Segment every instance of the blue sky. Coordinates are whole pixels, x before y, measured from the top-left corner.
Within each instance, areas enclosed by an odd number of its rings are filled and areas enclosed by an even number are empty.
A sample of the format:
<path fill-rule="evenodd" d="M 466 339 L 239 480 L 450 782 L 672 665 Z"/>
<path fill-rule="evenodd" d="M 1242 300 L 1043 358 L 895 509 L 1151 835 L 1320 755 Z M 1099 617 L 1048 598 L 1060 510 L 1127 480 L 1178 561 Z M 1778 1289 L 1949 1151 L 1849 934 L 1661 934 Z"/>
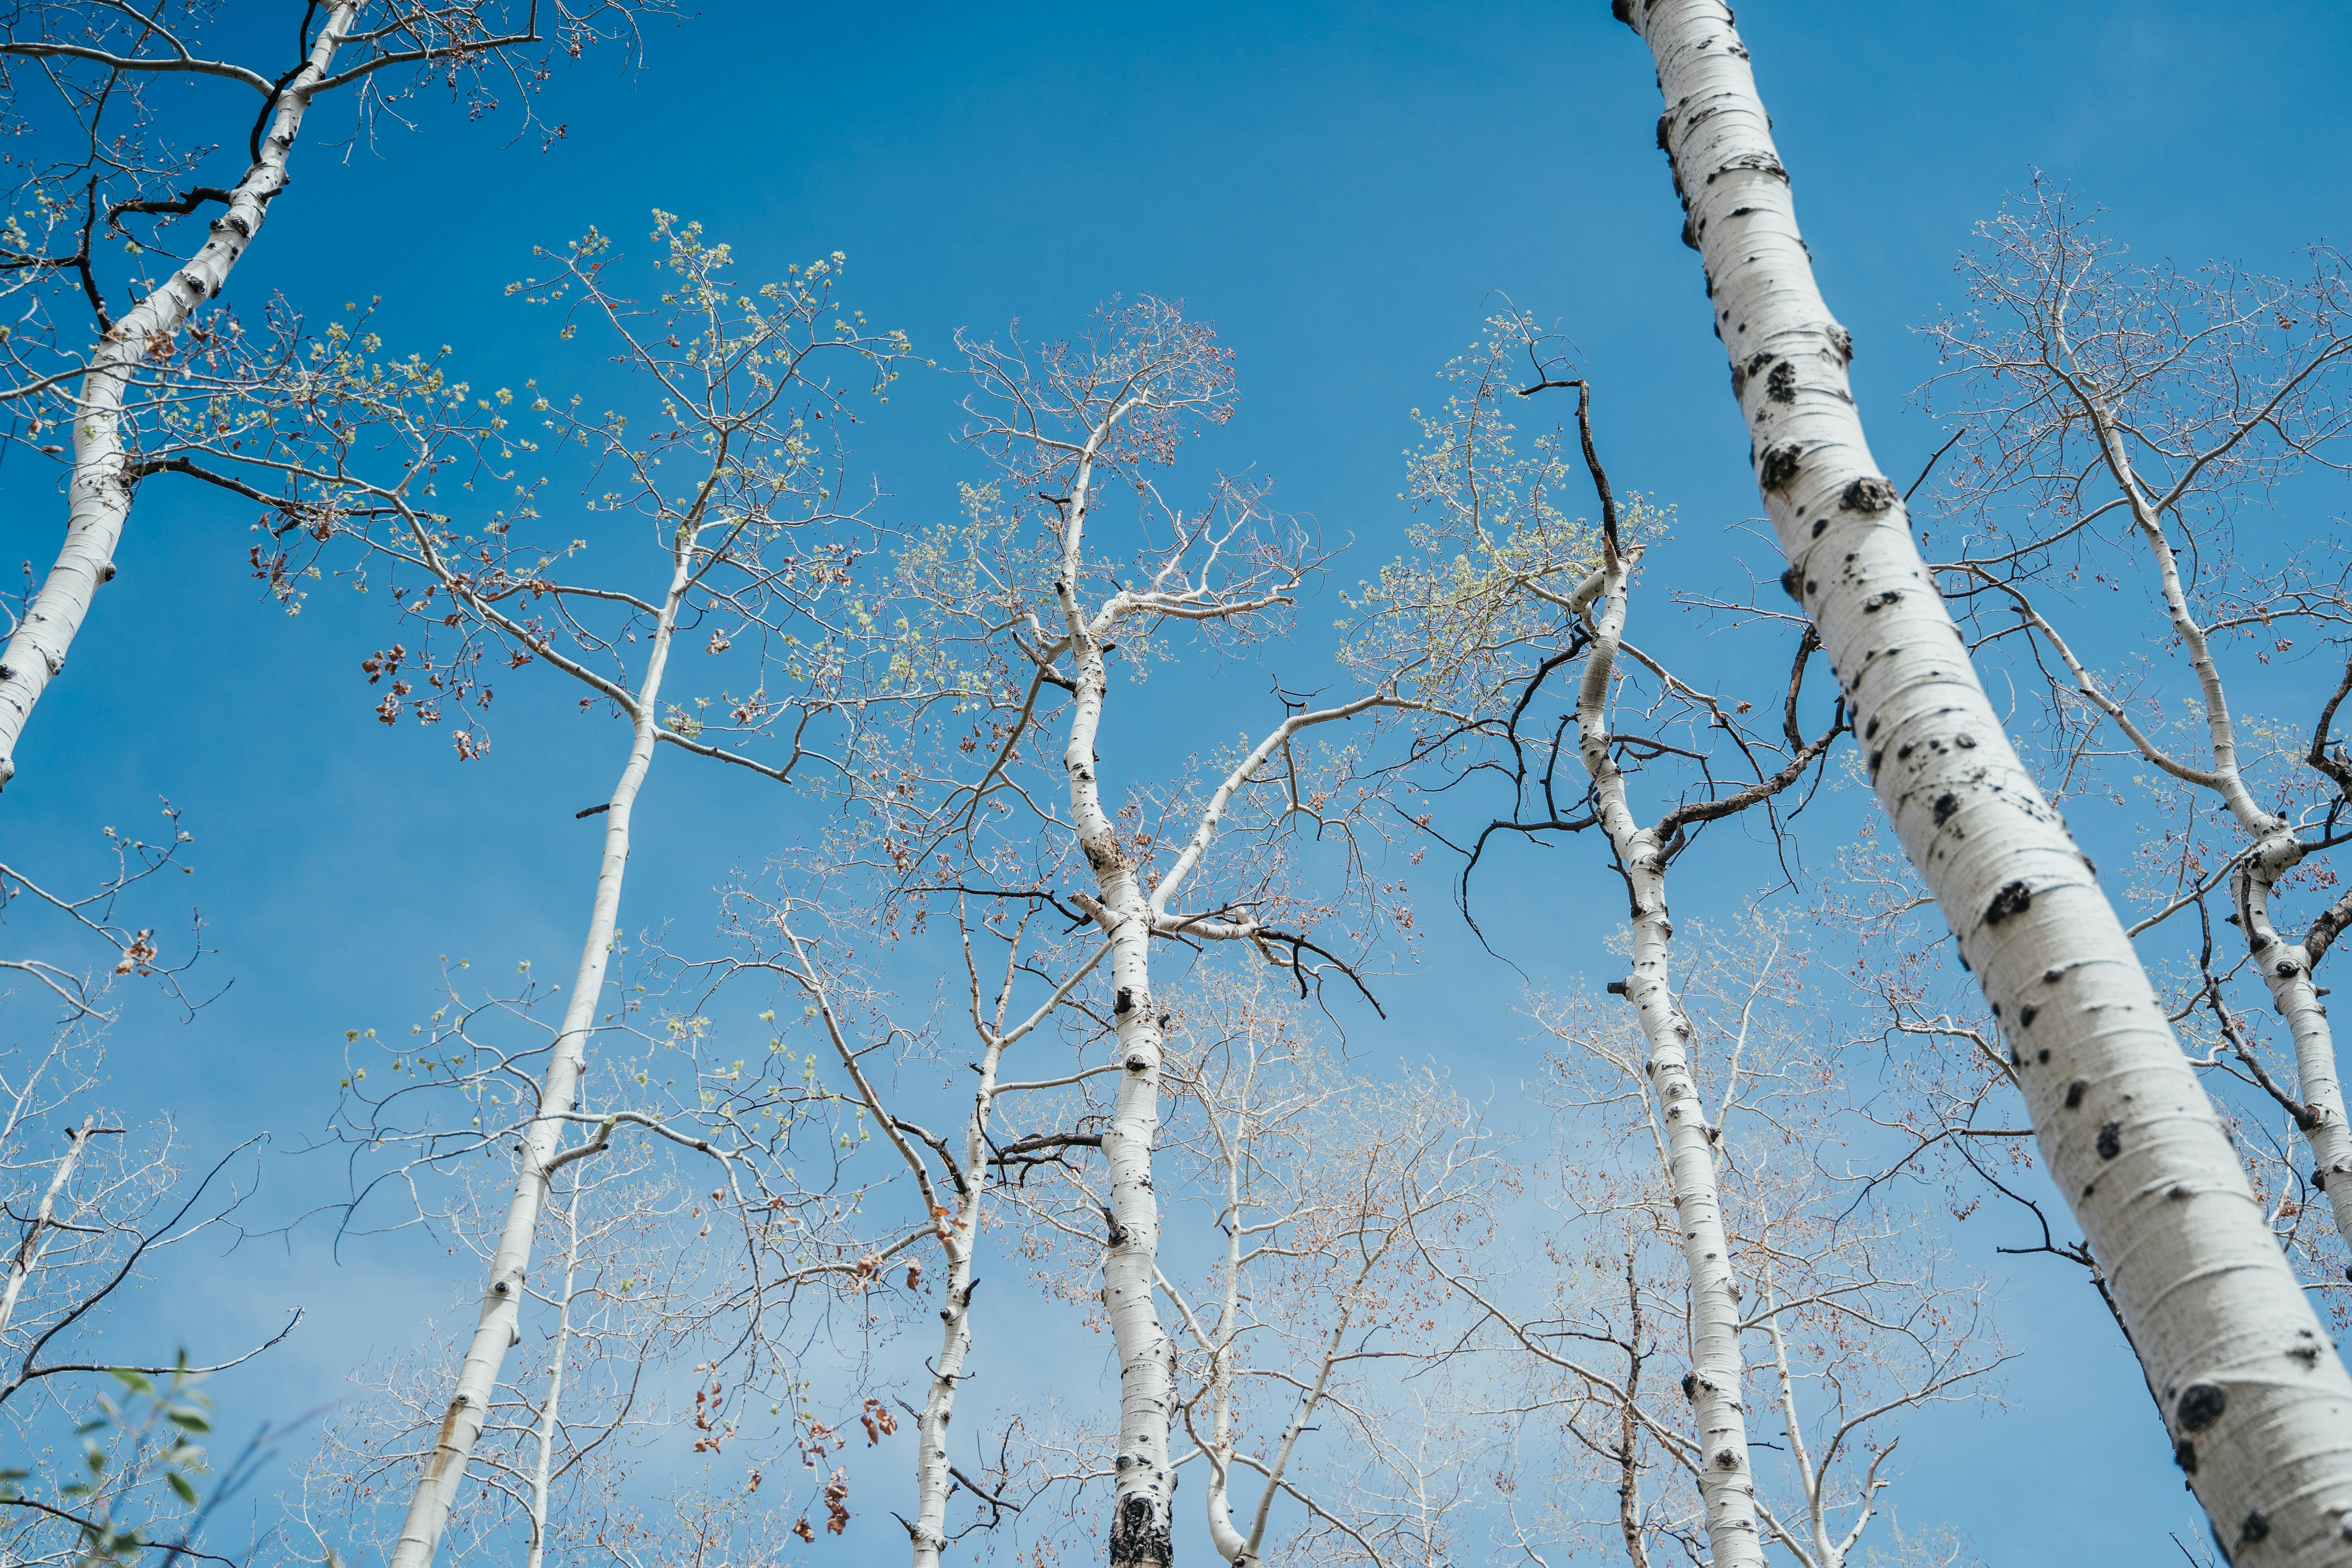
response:
<path fill-rule="evenodd" d="M 1115 291 L 1181 297 L 1237 351 L 1243 403 L 1218 456 L 1259 464 L 1330 539 L 1353 538 L 1340 577 L 1366 574 L 1399 546 L 1405 417 L 1501 293 L 1568 331 L 1588 355 L 1612 476 L 1681 509 L 1680 584 L 1744 593 L 1755 504 L 1743 437 L 1653 132 L 1657 99 L 1643 47 L 1599 4 L 1104 7 L 805 6 L 715 3 L 687 25 L 651 26 L 641 75 L 592 57 L 551 83 L 541 113 L 568 129 L 552 153 L 436 110 L 347 153 L 310 143 L 232 292 L 251 306 L 277 289 L 318 316 L 375 296 L 390 344 L 456 344 L 478 384 L 530 375 L 533 323 L 500 296 L 530 251 L 595 225 L 636 244 L 653 205 L 699 219 L 756 273 L 838 247 L 866 315 L 942 357 L 956 327 L 1062 329 Z M 490 761 L 460 766 L 441 736 L 377 725 L 357 666 L 385 628 L 372 608 L 320 591 L 298 621 L 268 606 L 245 572 L 247 510 L 154 483 L 142 496 L 111 584 L 26 734 L 0 812 L 0 857 L 69 875 L 104 825 L 141 822 L 162 793 L 186 810 L 214 973 L 236 987 L 190 1025 L 134 1006 L 112 1045 L 118 1100 L 138 1111 L 173 1110 L 200 1149 L 269 1127 L 289 1145 L 327 1114 L 344 1028 L 404 1023 L 427 1004 L 439 953 L 570 964 L 594 862 L 578 806 L 604 796 L 616 734 L 587 734 L 552 688 L 517 700 Z M 2034 168 L 2077 186 L 2143 254 L 2283 267 L 2292 247 L 2352 227 L 2352 14 L 2321 3 L 2243 11 L 2183 4 L 1751 4 L 1740 13 L 1827 296 L 1857 341 L 1856 391 L 1887 471 L 1906 478 L 1936 443 L 1905 399 L 1931 364 L 1910 329 L 1952 299 L 1951 256 Z M 2007 1331 L 2027 1352 L 2002 1414 L 1937 1423 L 1910 1455 L 1905 1509 L 1958 1523 L 1990 1561 L 2023 1567 L 2152 1553 L 2190 1521 L 2137 1378 L 2085 1284 L 2052 1268 L 2013 1270 Z M 331 1262 L 313 1235 L 248 1251 L 185 1283 L 222 1339 L 299 1300 L 315 1326 L 254 1376 L 300 1405 L 327 1396 L 362 1343 L 388 1344 L 446 1300 L 446 1280 L 389 1258 Z M 808 824 L 757 783 L 668 766 L 644 807 L 625 921 L 702 921 L 727 866 L 790 846 Z M 1525 1061 L 1511 973 L 1470 943 L 1431 886 L 1423 964 L 1390 986 L 1395 1022 L 1368 1043 L 1375 1057 L 1433 1052 L 1464 1076 L 1508 1084 Z M 1596 849 L 1573 848 L 1491 879 L 1486 909 L 1524 922 L 1512 959 L 1557 974 L 1580 963 L 1623 906 Z M 953 447 L 952 384 L 916 377 L 859 443 L 902 523 L 944 518 L 974 464 Z M 62 510 L 27 468 L 2 470 L 8 561 L 53 552 Z M 1327 595 L 1279 668 L 1293 686 L 1326 678 Z M 1218 681 L 1198 698 L 1204 718 L 1255 716 L 1255 682 Z M 321 1172 L 272 1162 L 263 1204 L 289 1213 Z"/>

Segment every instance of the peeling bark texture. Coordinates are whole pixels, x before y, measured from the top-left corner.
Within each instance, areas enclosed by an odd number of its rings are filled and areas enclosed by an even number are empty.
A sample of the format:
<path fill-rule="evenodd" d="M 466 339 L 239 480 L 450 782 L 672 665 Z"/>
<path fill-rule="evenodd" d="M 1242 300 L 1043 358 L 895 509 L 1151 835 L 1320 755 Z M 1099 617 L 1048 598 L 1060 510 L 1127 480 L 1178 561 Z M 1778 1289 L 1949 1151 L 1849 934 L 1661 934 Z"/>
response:
<path fill-rule="evenodd" d="M 562 1025 L 552 1051 L 536 1112 L 520 1142 L 516 1186 L 495 1252 L 476 1328 L 434 1447 L 428 1456 L 391 1560 L 390 1568 L 429 1568 L 484 1423 L 506 1356 L 520 1338 L 520 1312 L 533 1238 L 549 1192 L 551 1163 L 557 1155 L 586 1064 L 585 1049 L 617 930 L 617 912 L 628 854 L 632 810 L 656 751 L 659 694 L 679 612 L 696 560 L 683 531 L 669 590 L 658 617 L 634 707 L 632 748 L 610 799 L 591 921 Z"/>
<path fill-rule="evenodd" d="M 1675 999 L 1670 954 L 1673 929 L 1665 897 L 1665 858 L 1657 831 L 1637 824 L 1629 808 L 1624 776 L 1615 762 L 1606 710 L 1626 611 L 1628 580 L 1641 552 L 1638 547 L 1620 558 L 1613 550 L 1601 574 L 1594 639 L 1578 697 L 1579 750 L 1592 784 L 1597 816 L 1620 859 L 1631 895 L 1632 963 L 1626 992 L 1650 1050 L 1645 1077 L 1667 1144 L 1668 1171 L 1688 1277 L 1692 1377 L 1687 1384 L 1700 1454 L 1696 1472 L 1715 1568 L 1762 1568 L 1765 1560 L 1745 1426 L 1739 1300 L 1722 1215 L 1715 1142 L 1689 1064 L 1691 1025 Z"/>
<path fill-rule="evenodd" d="M 78 396 L 73 426 L 75 454 L 66 540 L 58 556 L 0 657 L 0 788 L 14 776 L 16 746 L 35 705 L 60 670 L 100 585 L 115 576 L 114 558 L 131 502 L 131 457 L 121 440 L 122 404 L 140 364 L 172 343 L 194 310 L 220 293 L 231 270 L 260 230 L 269 202 L 288 184 L 287 161 L 313 92 L 322 81 L 364 0 L 341 0 L 331 6 L 307 59 L 280 92 L 258 159 L 233 189 L 227 209 L 212 222 L 205 245 L 100 338 Z"/>
<path fill-rule="evenodd" d="M 1765 502 L 1800 595 L 1846 692 L 1879 797 L 2005 1029 L 2047 1169 L 2080 1221 L 2222 1549 L 2237 1565 L 2343 1563 L 2352 1537 L 2352 1384 L 2257 1208 L 2246 1176 L 2091 868 L 2009 743 L 1908 531 L 1907 513 L 1871 458 L 1847 381 L 1852 345 L 1819 294 L 1748 58 L 1722 0 L 1632 0 L 1626 16 L 1652 48 L 1666 110 L 1658 130 L 1703 258 L 1716 328 L 1737 368 Z M 1780 366 L 1791 366 L 1785 402 L 1771 390 Z"/>

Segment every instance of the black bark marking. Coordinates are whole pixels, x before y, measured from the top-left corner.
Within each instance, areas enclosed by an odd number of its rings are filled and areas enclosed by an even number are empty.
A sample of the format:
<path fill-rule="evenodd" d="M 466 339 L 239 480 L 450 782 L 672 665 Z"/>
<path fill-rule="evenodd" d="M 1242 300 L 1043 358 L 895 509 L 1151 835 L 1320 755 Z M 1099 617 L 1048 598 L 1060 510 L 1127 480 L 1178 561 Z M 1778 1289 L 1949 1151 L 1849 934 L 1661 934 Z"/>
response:
<path fill-rule="evenodd" d="M 2194 1442 L 2183 1437 L 2176 1445 L 2174 1455 L 2176 1464 L 2185 1473 L 2193 1475 L 2197 1471 L 2198 1462 Z"/>
<path fill-rule="evenodd" d="M 1766 490 L 1784 489 L 1796 479 L 1801 466 L 1802 448 L 1795 445 L 1785 445 L 1769 448 L 1762 458 L 1761 483 Z"/>
<path fill-rule="evenodd" d="M 2201 1432 L 2214 1424 L 2226 1410 L 2227 1397 L 2223 1389 L 2212 1384 L 2202 1383 L 2190 1385 L 2180 1396 L 2176 1406 L 2176 1417 L 2182 1429 L 2191 1433 Z"/>
<path fill-rule="evenodd" d="M 1743 171 L 1753 171 L 1788 182 L 1790 178 L 1788 172 L 1773 153 L 1762 150 L 1741 154 L 1734 158 L 1707 176 L 1706 183 L 1711 184 L 1722 174 Z"/>
<path fill-rule="evenodd" d="M 2019 1024 L 2021 1028 L 2031 1026 L 2038 1014 L 2038 1007 L 2031 1003 L 2021 1007 L 2019 1014 Z"/>
<path fill-rule="evenodd" d="M 1146 1496 L 1131 1495 L 1121 1500 L 1109 1541 L 1109 1560 L 1114 1568 L 1168 1568 L 1172 1562 L 1172 1545 L 1170 1528 L 1163 1513 Z"/>
<path fill-rule="evenodd" d="M 2102 1125 L 2096 1142 L 2096 1151 L 2103 1160 L 2111 1160 L 2118 1156 L 2121 1151 L 2119 1121 L 2111 1121 Z"/>
<path fill-rule="evenodd" d="M 1853 357 L 1853 349 L 1851 335 L 1843 326 L 1832 325 L 1828 330 L 1828 335 L 1832 345 L 1843 362 L 1850 364 Z"/>
<path fill-rule="evenodd" d="M 1879 513 L 1890 510 L 1900 498 L 1890 481 L 1882 477 L 1869 476 L 1856 479 L 1847 486 L 1841 497 L 1842 505 L 1848 510 L 1868 513 Z"/>
<path fill-rule="evenodd" d="M 1960 803 L 1956 795 L 1947 793 L 1936 801 L 1933 810 L 1933 821 L 1937 827 L 1942 827 L 1959 808 Z"/>
<path fill-rule="evenodd" d="M 1790 598 L 1801 601 L 1801 595 L 1799 584 L 1799 570 L 1793 563 L 1784 571 L 1780 579 L 1783 590 Z"/>
<path fill-rule="evenodd" d="M 1797 387 L 1797 373 L 1792 362 L 1782 360 L 1773 369 L 1768 380 L 1767 395 L 1773 401 L 1784 404 L 1794 404 Z"/>
<path fill-rule="evenodd" d="M 2024 881 L 2017 880 L 2007 884 L 2000 889 L 1987 908 L 1983 923 L 1995 926 L 2011 916 L 2025 912 L 2032 906 L 2032 890 Z"/>
<path fill-rule="evenodd" d="M 1902 595 L 1899 591 L 1886 590 L 1865 600 L 1863 607 L 1864 614 L 1873 614 L 1899 603 Z"/>
<path fill-rule="evenodd" d="M 1114 1010 L 1116 1014 L 1123 1015 L 1132 1010 L 1134 1005 L 1130 988 L 1122 986 L 1118 989 Z"/>
<path fill-rule="evenodd" d="M 2257 1510 L 2250 1511 L 2242 1524 L 2240 1544 L 2242 1550 L 2245 1545 L 2263 1540 L 2271 1531 L 2265 1516 Z"/>
<path fill-rule="evenodd" d="M 2086 1083 L 2082 1080 L 2076 1080 L 2069 1084 L 2063 1103 L 2067 1110 L 2078 1109 L 2082 1103 L 2087 1089 Z"/>

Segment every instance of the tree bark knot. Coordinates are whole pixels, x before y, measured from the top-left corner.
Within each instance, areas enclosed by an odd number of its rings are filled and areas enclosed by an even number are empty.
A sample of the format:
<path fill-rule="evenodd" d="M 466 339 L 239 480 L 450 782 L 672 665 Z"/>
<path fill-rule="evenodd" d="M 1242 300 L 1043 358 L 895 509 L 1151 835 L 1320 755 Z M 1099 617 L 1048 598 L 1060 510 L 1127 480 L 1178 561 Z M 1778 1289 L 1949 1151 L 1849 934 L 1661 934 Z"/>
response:
<path fill-rule="evenodd" d="M 2026 912 L 2031 907 L 2033 893 L 2028 884 L 2021 879 L 2005 884 L 1996 894 L 1987 908 L 1984 918 L 1984 924 L 1996 925 L 2013 916 Z"/>
<path fill-rule="evenodd" d="M 1848 510 L 1868 513 L 1881 513 L 1894 508 L 1899 498 L 1893 485 L 1883 477 L 1869 476 L 1853 480 L 1841 495 L 1841 504 Z"/>

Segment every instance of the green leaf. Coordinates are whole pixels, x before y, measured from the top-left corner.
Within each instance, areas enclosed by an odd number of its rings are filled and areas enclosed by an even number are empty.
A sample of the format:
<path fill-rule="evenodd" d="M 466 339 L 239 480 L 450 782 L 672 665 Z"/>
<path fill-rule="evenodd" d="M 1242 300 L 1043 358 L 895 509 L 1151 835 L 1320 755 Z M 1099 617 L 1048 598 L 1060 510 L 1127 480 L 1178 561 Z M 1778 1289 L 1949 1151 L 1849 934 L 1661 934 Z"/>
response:
<path fill-rule="evenodd" d="M 212 1429 L 206 1418 L 196 1411 L 184 1407 L 175 1407 L 166 1412 L 167 1419 L 184 1430 L 199 1433 L 210 1433 Z"/>
<path fill-rule="evenodd" d="M 148 1378 L 134 1369 L 124 1367 L 110 1368 L 110 1374 L 127 1388 L 138 1393 L 152 1394 L 153 1386 Z"/>
<path fill-rule="evenodd" d="M 197 1503 L 197 1495 L 194 1487 L 184 1476 L 176 1471 L 167 1472 L 167 1481 L 173 1490 L 184 1503 L 193 1507 Z"/>

